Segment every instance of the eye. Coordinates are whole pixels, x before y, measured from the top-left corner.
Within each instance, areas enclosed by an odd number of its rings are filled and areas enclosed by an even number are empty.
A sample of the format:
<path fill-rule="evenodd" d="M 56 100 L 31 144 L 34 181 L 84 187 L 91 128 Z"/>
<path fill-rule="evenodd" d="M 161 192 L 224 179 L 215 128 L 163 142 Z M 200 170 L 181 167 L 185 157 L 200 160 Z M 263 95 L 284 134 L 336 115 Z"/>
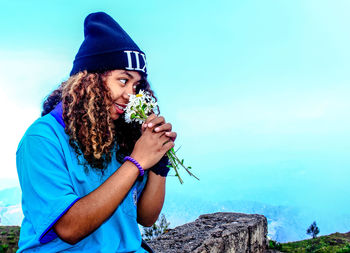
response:
<path fill-rule="evenodd" d="M 120 82 L 124 84 L 128 83 L 127 82 L 127 79 L 119 79 Z"/>

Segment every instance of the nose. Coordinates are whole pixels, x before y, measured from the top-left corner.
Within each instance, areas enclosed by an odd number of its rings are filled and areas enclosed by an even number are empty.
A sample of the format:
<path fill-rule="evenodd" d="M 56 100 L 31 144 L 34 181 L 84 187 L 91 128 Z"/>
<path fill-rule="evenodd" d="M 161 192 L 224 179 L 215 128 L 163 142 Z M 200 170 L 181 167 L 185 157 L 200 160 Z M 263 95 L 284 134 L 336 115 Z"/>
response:
<path fill-rule="evenodd" d="M 130 85 L 126 85 L 124 88 L 123 93 L 122 95 L 124 99 L 128 102 L 129 100 L 129 94 L 134 94 L 133 90 L 133 86 L 129 84 Z"/>

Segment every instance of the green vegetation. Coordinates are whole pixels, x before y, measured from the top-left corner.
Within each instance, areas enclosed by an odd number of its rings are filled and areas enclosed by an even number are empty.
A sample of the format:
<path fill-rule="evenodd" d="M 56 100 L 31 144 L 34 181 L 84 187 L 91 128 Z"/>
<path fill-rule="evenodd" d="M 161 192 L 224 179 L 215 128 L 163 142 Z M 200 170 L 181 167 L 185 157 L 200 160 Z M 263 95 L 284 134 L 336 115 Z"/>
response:
<path fill-rule="evenodd" d="M 282 247 L 281 243 L 271 240 L 269 240 L 269 249 L 281 250 L 282 248 Z"/>
<path fill-rule="evenodd" d="M 270 240 L 269 243 L 269 248 L 278 250 L 282 252 L 299 253 L 342 253 L 350 253 L 350 232 L 346 233 L 336 233 L 325 236 L 321 236 L 317 238 L 309 239 L 300 241 L 285 243 L 280 243 Z"/>
<path fill-rule="evenodd" d="M 16 252 L 18 248 L 18 243 L 20 231 L 20 227 L 18 226 L 0 226 L 0 253 L 9 253 Z"/>
<path fill-rule="evenodd" d="M 0 247 L 0 253 L 4 253 L 7 252 L 9 247 L 8 244 L 1 244 Z"/>
<path fill-rule="evenodd" d="M 149 241 L 167 232 L 170 224 L 166 219 L 164 214 L 163 213 L 154 225 L 150 227 L 145 227 L 143 228 L 144 232 L 142 235 L 142 237 L 145 241 Z"/>

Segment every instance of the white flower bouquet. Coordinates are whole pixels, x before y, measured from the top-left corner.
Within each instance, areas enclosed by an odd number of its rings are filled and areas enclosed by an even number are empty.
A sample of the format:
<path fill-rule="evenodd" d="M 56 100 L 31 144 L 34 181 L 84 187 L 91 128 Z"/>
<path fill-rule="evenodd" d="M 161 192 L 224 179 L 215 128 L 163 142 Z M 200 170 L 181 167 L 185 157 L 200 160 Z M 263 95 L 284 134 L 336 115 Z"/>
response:
<path fill-rule="evenodd" d="M 157 105 L 157 103 L 151 95 L 147 92 L 140 90 L 139 94 L 134 95 L 130 94 L 129 102 L 125 110 L 125 119 L 126 123 L 137 122 L 141 124 L 144 123 L 148 116 L 153 113 Z M 177 157 L 176 152 L 173 147 L 166 153 L 170 163 L 167 167 L 175 169 L 175 176 L 177 176 L 181 184 L 184 183 L 179 174 L 178 171 L 180 167 L 184 168 L 188 173 L 189 175 L 194 177 L 199 180 L 194 174 L 190 172 L 191 166 L 186 167 L 184 164 L 184 160 Z"/>

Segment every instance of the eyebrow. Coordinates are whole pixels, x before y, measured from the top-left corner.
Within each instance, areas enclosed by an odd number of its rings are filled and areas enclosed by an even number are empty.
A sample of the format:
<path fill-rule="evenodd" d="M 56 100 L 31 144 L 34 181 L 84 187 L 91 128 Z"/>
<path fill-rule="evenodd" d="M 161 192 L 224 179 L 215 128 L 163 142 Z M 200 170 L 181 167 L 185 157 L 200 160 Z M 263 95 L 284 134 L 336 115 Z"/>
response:
<path fill-rule="evenodd" d="M 125 74 L 131 78 L 131 79 L 135 79 L 135 77 L 129 73 L 125 71 L 123 71 L 122 74 Z M 138 82 L 140 82 L 142 78 L 137 81 Z"/>

